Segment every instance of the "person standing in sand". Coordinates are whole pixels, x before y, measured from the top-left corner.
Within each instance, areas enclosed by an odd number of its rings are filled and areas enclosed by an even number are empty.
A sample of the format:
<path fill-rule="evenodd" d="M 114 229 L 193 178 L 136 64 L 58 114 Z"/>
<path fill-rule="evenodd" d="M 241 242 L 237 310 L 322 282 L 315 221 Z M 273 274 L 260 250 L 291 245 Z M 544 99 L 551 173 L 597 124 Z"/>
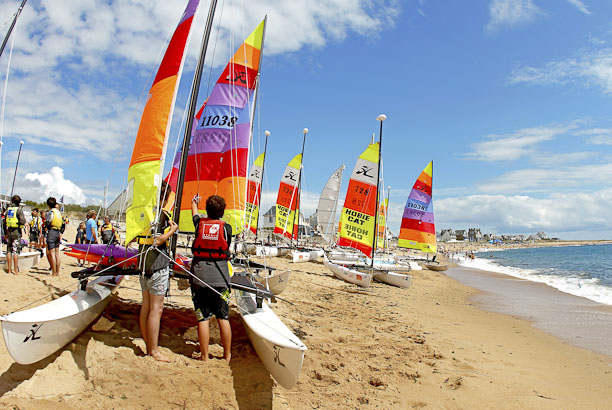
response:
<path fill-rule="evenodd" d="M 147 236 L 137 238 L 139 246 L 139 270 L 141 270 L 140 281 L 143 299 L 139 317 L 139 324 L 146 347 L 146 354 L 158 361 L 170 362 L 170 359 L 161 352 L 158 345 L 161 317 L 163 312 L 163 304 L 165 295 L 168 289 L 170 270 L 170 260 L 167 243 L 170 238 L 178 229 L 178 225 L 172 221 L 170 213 L 166 211 L 170 194 L 170 188 L 166 181 L 162 181 L 160 199 L 162 211 L 158 222 Z"/>
<path fill-rule="evenodd" d="M 49 207 L 49 210 L 46 215 L 45 221 L 47 229 L 47 256 L 50 264 L 50 268 L 53 276 L 58 276 L 60 269 L 60 260 L 59 247 L 62 235 L 65 228 L 65 223 L 61 213 L 58 208 L 57 200 L 53 197 L 49 197 L 46 202 Z"/>
<path fill-rule="evenodd" d="M 18 263 L 19 257 L 22 247 L 21 241 L 22 237 L 22 230 L 26 222 L 25 219 L 22 208 L 19 206 L 21 199 L 19 195 L 14 195 L 11 199 L 11 203 L 6 212 L 5 224 L 7 240 L 7 253 L 6 257 L 7 265 L 7 272 L 15 274 L 19 273 L 19 268 Z"/>
<path fill-rule="evenodd" d="M 95 210 L 89 210 L 86 216 L 87 219 L 86 224 L 86 238 L 87 244 L 97 244 L 97 233 L 98 229 L 96 220 L 97 214 Z"/>
<path fill-rule="evenodd" d="M 196 234 L 192 247 L 193 257 L 191 268 L 193 275 L 198 279 L 190 278 L 192 299 L 198 324 L 198 336 L 201 354 L 201 360 L 208 361 L 209 336 L 209 319 L 215 314 L 219 328 L 224 351 L 224 358 L 228 363 L 231 358 L 231 328 L 229 320 L 229 308 L 228 299 L 230 291 L 228 262 L 232 231 L 231 226 L 221 220 L 226 206 L 225 200 L 221 196 L 213 195 L 206 200 L 206 210 L 208 217 L 201 217 L 198 213 L 199 196 L 194 197 L 191 204 L 193 221 Z"/>

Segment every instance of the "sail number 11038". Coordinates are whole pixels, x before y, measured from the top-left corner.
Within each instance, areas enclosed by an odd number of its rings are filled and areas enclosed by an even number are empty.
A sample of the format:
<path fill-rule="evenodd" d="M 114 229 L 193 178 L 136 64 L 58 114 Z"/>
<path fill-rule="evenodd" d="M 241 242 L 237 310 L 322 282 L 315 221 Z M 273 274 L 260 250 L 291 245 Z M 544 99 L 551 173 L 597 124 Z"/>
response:
<path fill-rule="evenodd" d="M 226 115 L 220 116 L 222 115 L 213 115 L 209 116 L 204 116 L 200 124 L 201 127 L 227 127 L 232 128 L 236 123 L 238 117 L 230 117 Z"/>

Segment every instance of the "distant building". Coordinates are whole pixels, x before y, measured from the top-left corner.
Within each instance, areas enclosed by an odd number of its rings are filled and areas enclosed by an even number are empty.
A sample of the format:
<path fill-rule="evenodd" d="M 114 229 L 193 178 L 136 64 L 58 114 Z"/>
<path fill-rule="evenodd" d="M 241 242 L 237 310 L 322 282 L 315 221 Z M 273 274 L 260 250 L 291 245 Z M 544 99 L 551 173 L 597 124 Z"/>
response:
<path fill-rule="evenodd" d="M 544 240 L 548 239 L 547 235 L 543 232 L 538 232 L 536 235 L 542 240 Z"/>
<path fill-rule="evenodd" d="M 468 235 L 468 240 L 471 242 L 479 242 L 483 241 L 483 236 L 480 229 L 478 228 L 469 228 Z"/>
<path fill-rule="evenodd" d="M 455 232 L 451 229 L 444 229 L 440 231 L 438 240 L 441 242 L 448 242 L 455 241 L 456 237 Z"/>
<path fill-rule="evenodd" d="M 467 239 L 465 234 L 465 230 L 455 230 L 455 234 L 457 242 L 458 241 L 464 241 Z"/>

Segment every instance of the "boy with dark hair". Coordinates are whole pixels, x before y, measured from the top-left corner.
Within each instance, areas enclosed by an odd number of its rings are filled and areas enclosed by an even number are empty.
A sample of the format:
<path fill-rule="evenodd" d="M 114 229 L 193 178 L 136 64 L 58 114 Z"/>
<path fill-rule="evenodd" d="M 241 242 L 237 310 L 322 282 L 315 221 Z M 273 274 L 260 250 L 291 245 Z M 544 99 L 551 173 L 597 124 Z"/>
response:
<path fill-rule="evenodd" d="M 49 207 L 49 210 L 46 215 L 47 241 L 47 256 L 49 261 L 53 276 L 58 276 L 60 269 L 60 261 L 59 246 L 65 227 L 65 223 L 61 213 L 58 208 L 57 200 L 53 197 L 49 197 L 46 202 Z"/>
<path fill-rule="evenodd" d="M 22 229 L 26 222 L 25 219 L 22 208 L 19 206 L 21 199 L 19 195 L 14 195 L 11 199 L 11 203 L 6 212 L 5 224 L 7 235 L 7 269 L 9 274 L 13 273 L 14 274 L 19 273 L 18 259 L 22 248 L 21 240 L 22 236 Z M 13 269 L 13 263 L 14 265 L 14 272 Z"/>
<path fill-rule="evenodd" d="M 208 361 L 209 333 L 209 321 L 213 314 L 216 318 L 219 326 L 224 352 L 224 358 L 228 363 L 231 358 L 231 328 L 229 320 L 229 312 L 228 297 L 230 292 L 228 259 L 232 232 L 231 225 L 227 224 L 221 220 L 226 206 L 225 200 L 221 196 L 213 195 L 206 200 L 206 207 L 207 217 L 201 217 L 198 213 L 199 195 L 193 198 L 191 206 L 196 235 L 192 246 L 193 258 L 191 268 L 193 275 L 198 279 L 190 278 L 192 297 L 195 312 L 198 323 L 198 335 L 202 361 Z"/>
<path fill-rule="evenodd" d="M 42 250 L 40 244 L 42 232 L 42 220 L 39 214 L 39 208 L 33 208 L 31 212 L 32 216 L 32 220 L 28 223 L 29 235 L 29 248 L 31 252 L 33 248 L 40 251 L 42 257 Z"/>

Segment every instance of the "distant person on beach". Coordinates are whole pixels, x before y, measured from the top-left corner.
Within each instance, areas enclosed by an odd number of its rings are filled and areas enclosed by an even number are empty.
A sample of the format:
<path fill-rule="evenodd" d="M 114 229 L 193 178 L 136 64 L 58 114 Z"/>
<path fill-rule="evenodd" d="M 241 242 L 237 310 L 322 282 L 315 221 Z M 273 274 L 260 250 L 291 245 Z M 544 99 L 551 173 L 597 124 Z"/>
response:
<path fill-rule="evenodd" d="M 59 247 L 62 235 L 65 228 L 64 218 L 58 208 L 57 199 L 53 197 L 49 197 L 46 202 L 49 208 L 49 210 L 46 215 L 47 239 L 47 256 L 53 276 L 58 276 L 60 269 L 60 260 Z"/>
<path fill-rule="evenodd" d="M 81 244 L 85 243 L 86 239 L 86 223 L 84 222 L 80 222 L 79 227 L 78 227 L 75 239 L 75 243 L 80 244 Z M 77 259 L 77 265 L 80 267 L 84 266 L 85 260 L 83 259 Z"/>
<path fill-rule="evenodd" d="M 31 252 L 34 248 L 35 249 L 40 251 L 42 257 L 42 244 L 41 246 L 42 238 L 42 227 L 43 221 L 39 214 L 39 208 L 33 208 L 31 214 L 32 214 L 32 218 L 28 224 L 29 248 Z"/>
<path fill-rule="evenodd" d="M 202 361 L 208 361 L 209 335 L 209 320 L 215 314 L 219 328 L 224 351 L 224 358 L 228 363 L 231 358 L 231 328 L 229 320 L 229 308 L 228 299 L 230 292 L 228 259 L 231 240 L 232 230 L 230 225 L 221 220 L 226 206 L 225 200 L 221 196 L 213 195 L 206 200 L 206 206 L 207 218 L 198 215 L 199 196 L 195 196 L 192 201 L 192 214 L 196 235 L 192 246 L 193 258 L 191 266 L 191 271 L 196 278 L 190 278 L 192 299 L 198 324 L 198 336 Z"/>
<path fill-rule="evenodd" d="M 169 358 L 164 355 L 159 349 L 158 343 L 161 317 L 163 312 L 163 301 L 169 285 L 170 267 L 170 259 L 168 249 L 168 242 L 170 238 L 178 229 L 178 225 L 173 221 L 169 212 L 163 210 L 160 214 L 159 222 L 153 227 L 147 236 L 137 238 L 139 246 L 139 269 L 141 270 L 140 281 L 143 299 L 139 319 L 140 328 L 146 347 L 146 354 L 151 356 L 158 361 L 170 362 Z M 161 208 L 166 210 L 171 191 L 166 181 L 162 181 L 159 202 Z"/>
<path fill-rule="evenodd" d="M 84 243 L 91 244 L 98 244 L 97 237 L 97 233 L 98 229 L 96 220 L 97 214 L 95 210 L 89 210 L 86 217 L 87 218 L 86 225 L 86 242 Z"/>
<path fill-rule="evenodd" d="M 22 237 L 22 229 L 26 223 L 22 208 L 19 206 L 21 199 L 19 195 L 14 195 L 11 199 L 11 204 L 6 210 L 5 225 L 7 240 L 7 254 L 6 258 L 7 262 L 7 270 L 9 274 L 15 274 L 19 273 L 19 268 L 18 263 L 19 255 L 22 249 L 22 245 L 21 241 Z"/>
<path fill-rule="evenodd" d="M 110 216 L 104 216 L 104 221 L 102 225 L 99 229 L 99 235 L 101 239 L 103 244 L 115 243 L 119 243 L 119 238 L 117 230 L 111 222 Z"/>

